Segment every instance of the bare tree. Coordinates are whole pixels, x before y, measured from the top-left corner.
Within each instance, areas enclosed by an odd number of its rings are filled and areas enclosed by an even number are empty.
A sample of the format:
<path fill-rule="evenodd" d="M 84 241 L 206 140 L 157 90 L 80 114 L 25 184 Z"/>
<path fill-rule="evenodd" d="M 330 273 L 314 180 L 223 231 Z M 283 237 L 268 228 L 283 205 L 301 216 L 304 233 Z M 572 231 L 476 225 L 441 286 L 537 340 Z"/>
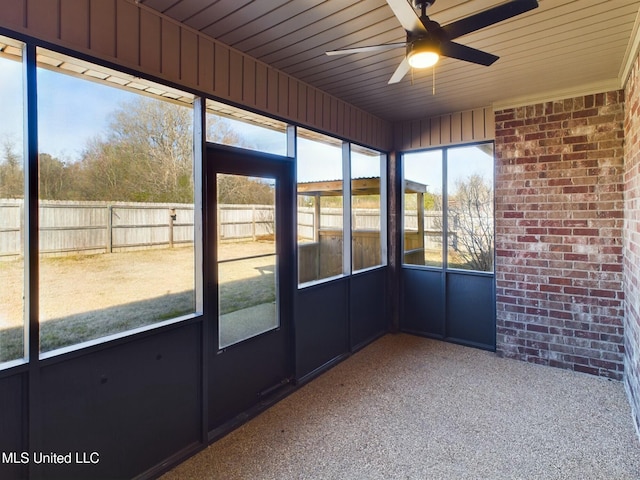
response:
<path fill-rule="evenodd" d="M 72 183 L 67 170 L 65 162 L 47 153 L 43 153 L 39 155 L 38 161 L 39 195 L 40 199 L 57 200 L 67 199 L 69 188 Z"/>
<path fill-rule="evenodd" d="M 463 180 L 458 180 L 455 184 L 455 193 L 449 196 L 448 218 L 449 222 L 449 231 L 456 233 L 456 241 L 452 247 L 466 264 L 466 268 L 482 271 L 489 271 L 493 270 L 494 244 L 493 197 L 492 185 L 480 175 L 474 174 Z"/>
<path fill-rule="evenodd" d="M 118 157 L 111 160 L 118 163 L 124 160 L 129 164 L 127 174 L 134 175 L 135 185 L 129 184 L 129 195 L 131 200 L 188 202 L 193 200 L 192 164 L 192 114 L 189 108 L 166 102 L 139 96 L 135 101 L 122 106 L 114 112 L 110 126 L 110 133 L 107 139 L 110 147 L 102 152 L 112 152 Z"/>
<path fill-rule="evenodd" d="M 21 154 L 16 153 L 14 146 L 7 138 L 2 143 L 3 158 L 0 158 L 0 198 L 23 198 L 24 194 L 24 178 Z"/>
<path fill-rule="evenodd" d="M 243 204 L 274 205 L 274 187 L 258 178 L 236 175 L 230 175 L 220 174 L 217 181 L 218 197 L 219 204 Z"/>
<path fill-rule="evenodd" d="M 193 201 L 193 159 L 192 136 L 193 114 L 190 108 L 164 101 L 139 96 L 135 101 L 120 105 L 113 113 L 106 135 L 93 138 L 87 143 L 83 157 L 78 168 L 79 188 L 83 199 L 100 200 L 170 202 L 188 203 Z M 207 137 L 210 141 L 238 145 L 242 144 L 242 137 L 234 131 L 225 119 L 215 116 L 208 116 Z"/>

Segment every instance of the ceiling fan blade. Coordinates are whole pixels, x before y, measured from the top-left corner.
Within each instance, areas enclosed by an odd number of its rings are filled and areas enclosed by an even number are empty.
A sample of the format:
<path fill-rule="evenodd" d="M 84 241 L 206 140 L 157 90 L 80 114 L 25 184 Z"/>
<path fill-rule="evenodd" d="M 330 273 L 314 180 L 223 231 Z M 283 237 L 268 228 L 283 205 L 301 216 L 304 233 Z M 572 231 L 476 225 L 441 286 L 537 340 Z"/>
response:
<path fill-rule="evenodd" d="M 451 23 L 442 27 L 442 31 L 446 33 L 447 38 L 454 39 L 464 35 L 516 16 L 538 7 L 538 0 L 512 0 L 509 2 L 495 7 Z"/>
<path fill-rule="evenodd" d="M 390 84 L 399 83 L 410 70 L 410 66 L 406 58 L 404 58 L 388 82 Z"/>
<path fill-rule="evenodd" d="M 440 51 L 442 55 L 461 60 L 486 66 L 493 64 L 499 57 L 458 43 L 447 41 L 443 41 L 440 46 Z"/>
<path fill-rule="evenodd" d="M 401 42 L 403 43 L 383 44 L 370 46 L 351 48 L 340 49 L 336 50 L 330 51 L 325 52 L 325 54 L 331 56 L 336 55 L 340 55 L 358 53 L 371 52 L 384 51 L 388 50 L 402 47 L 406 47 L 406 42 Z"/>
<path fill-rule="evenodd" d="M 416 33 L 428 33 L 412 6 L 405 0 L 386 0 L 389 6 L 392 10 L 394 14 L 398 19 L 404 29 L 409 32 Z"/>

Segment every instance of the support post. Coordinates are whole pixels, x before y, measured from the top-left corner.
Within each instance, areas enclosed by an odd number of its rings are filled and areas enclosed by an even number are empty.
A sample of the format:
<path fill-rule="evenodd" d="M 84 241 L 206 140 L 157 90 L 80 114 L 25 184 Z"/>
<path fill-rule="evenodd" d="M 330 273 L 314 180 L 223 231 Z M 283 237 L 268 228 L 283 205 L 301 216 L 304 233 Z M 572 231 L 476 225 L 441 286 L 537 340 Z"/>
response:
<path fill-rule="evenodd" d="M 106 244 L 106 253 L 113 253 L 113 205 L 108 205 L 107 208 Z"/>
<path fill-rule="evenodd" d="M 174 223 L 177 217 L 176 216 L 176 210 L 175 208 L 171 208 L 170 210 L 169 208 L 169 248 L 173 248 L 174 246 Z"/>

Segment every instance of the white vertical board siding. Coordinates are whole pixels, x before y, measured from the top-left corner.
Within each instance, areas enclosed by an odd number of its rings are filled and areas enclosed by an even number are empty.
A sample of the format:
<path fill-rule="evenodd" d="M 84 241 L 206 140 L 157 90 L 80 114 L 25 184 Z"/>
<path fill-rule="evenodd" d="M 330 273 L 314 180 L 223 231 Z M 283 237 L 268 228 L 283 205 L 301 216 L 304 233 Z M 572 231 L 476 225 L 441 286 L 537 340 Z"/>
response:
<path fill-rule="evenodd" d="M 467 111 L 454 113 L 413 121 L 399 122 L 394 125 L 394 149 L 398 151 L 404 151 L 470 142 L 493 140 L 495 133 L 494 114 L 491 106 Z"/>
<path fill-rule="evenodd" d="M 0 26 L 79 52 L 87 54 L 217 98 L 273 116 L 383 150 L 390 150 L 392 145 L 392 125 L 221 43 L 131 0 L 5 0 L 0 11 Z"/>

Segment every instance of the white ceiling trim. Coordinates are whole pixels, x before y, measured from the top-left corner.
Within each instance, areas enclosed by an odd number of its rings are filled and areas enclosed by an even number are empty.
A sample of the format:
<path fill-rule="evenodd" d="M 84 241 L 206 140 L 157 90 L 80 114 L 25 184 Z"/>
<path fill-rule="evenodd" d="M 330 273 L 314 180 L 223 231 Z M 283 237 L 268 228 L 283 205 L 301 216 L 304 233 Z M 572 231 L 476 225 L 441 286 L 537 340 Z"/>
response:
<path fill-rule="evenodd" d="M 640 51 L 640 8 L 637 13 L 628 46 L 624 56 L 619 76 L 621 85 L 623 87 L 625 86 L 637 57 Z"/>

